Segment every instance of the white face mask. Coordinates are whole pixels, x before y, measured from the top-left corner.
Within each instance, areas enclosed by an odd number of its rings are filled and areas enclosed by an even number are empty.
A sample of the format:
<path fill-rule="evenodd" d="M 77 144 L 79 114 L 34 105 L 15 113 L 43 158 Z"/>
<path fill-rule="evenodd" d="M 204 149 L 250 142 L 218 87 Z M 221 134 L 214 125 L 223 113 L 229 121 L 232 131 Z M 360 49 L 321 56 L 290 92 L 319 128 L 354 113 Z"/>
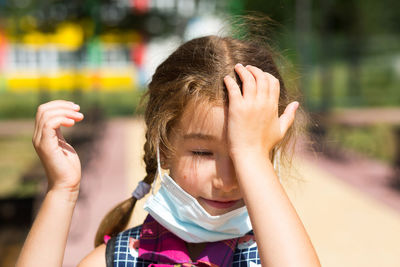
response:
<path fill-rule="evenodd" d="M 240 237 L 244 235 L 252 229 L 249 216 L 245 206 L 222 215 L 212 216 L 202 207 L 196 199 L 186 192 L 168 175 L 164 174 L 161 178 L 161 186 L 157 194 L 151 195 L 145 204 L 144 208 L 160 224 L 186 242 L 193 243 L 212 242 Z M 159 162 L 159 153 L 157 150 L 158 174 L 161 177 L 161 168 Z"/>

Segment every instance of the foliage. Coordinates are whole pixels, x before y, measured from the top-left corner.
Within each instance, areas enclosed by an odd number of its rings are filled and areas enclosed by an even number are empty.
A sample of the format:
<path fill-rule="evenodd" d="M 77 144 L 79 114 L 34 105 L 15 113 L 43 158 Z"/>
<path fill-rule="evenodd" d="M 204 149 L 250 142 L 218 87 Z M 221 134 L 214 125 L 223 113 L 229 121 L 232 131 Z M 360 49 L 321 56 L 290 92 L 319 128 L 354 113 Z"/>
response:
<path fill-rule="evenodd" d="M 395 144 L 396 140 L 390 125 L 378 125 L 377 126 L 360 128 L 354 128 L 334 126 L 329 128 L 327 134 L 327 141 L 330 146 L 338 146 L 343 147 L 357 151 L 363 155 L 376 158 L 389 163 L 393 163 L 395 156 Z"/>
<path fill-rule="evenodd" d="M 37 159 L 37 157 L 32 146 L 31 131 L 29 133 L 25 132 L 11 136 L 1 136 L 0 139 L 0 162 L 0 197 L 4 198 L 9 195 L 21 197 L 31 196 L 37 194 L 38 186 L 37 181 L 23 181 L 22 176 L 28 167 L 29 168 Z"/>
<path fill-rule="evenodd" d="M 327 67 L 317 66 L 312 69 L 309 74 L 309 88 L 308 101 L 312 109 L 323 109 L 319 105 L 325 103 L 322 98 L 325 96 L 328 89 L 323 82 L 324 71 L 329 71 L 330 83 L 329 103 L 332 108 L 349 107 L 353 107 L 357 106 L 364 107 L 374 107 L 397 106 L 400 102 L 400 95 L 398 91 L 400 84 L 400 79 L 396 71 L 394 64 L 391 64 L 390 58 L 381 57 L 382 59 L 371 60 L 363 59 L 362 63 L 356 68 L 342 61 L 339 61 Z M 360 88 L 356 95 L 352 95 L 349 89 L 351 76 L 358 76 L 351 78 L 356 78 Z"/>
<path fill-rule="evenodd" d="M 311 23 L 312 32 L 316 32 L 327 29 L 330 33 L 339 35 L 348 34 L 353 34 L 355 30 L 360 30 L 363 34 L 368 35 L 387 33 L 398 33 L 400 2 L 395 0 L 383 0 L 379 1 L 373 0 L 327 0 L 323 1 L 303 0 L 277 0 L 273 1 L 255 0 L 246 0 L 244 6 L 244 11 L 256 11 L 264 13 L 288 28 L 293 30 L 296 26 L 296 23 L 307 23 L 301 20 L 296 22 L 296 18 L 302 17 L 301 14 L 307 13 L 310 17 L 308 18 Z M 230 2 L 237 2 L 234 0 L 230 0 Z"/>
<path fill-rule="evenodd" d="M 141 90 L 135 91 L 131 91 L 107 92 L 85 92 L 77 91 L 67 92 L 63 91 L 51 92 L 50 91 L 17 93 L 9 92 L 0 92 L 0 119 L 31 118 L 33 119 L 37 108 L 41 103 L 56 99 L 62 99 L 72 101 L 80 105 L 83 113 L 84 113 L 94 107 L 100 108 L 107 117 L 120 116 L 129 116 L 142 113 L 142 109 L 139 105 L 140 100 L 143 93 Z"/>

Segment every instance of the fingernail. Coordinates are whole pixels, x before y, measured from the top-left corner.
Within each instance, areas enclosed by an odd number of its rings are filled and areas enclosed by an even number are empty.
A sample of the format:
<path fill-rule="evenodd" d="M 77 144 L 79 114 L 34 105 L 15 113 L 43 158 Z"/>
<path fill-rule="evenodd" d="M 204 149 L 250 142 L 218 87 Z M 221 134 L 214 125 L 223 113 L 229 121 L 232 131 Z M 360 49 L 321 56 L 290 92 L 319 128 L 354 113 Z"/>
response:
<path fill-rule="evenodd" d="M 244 66 L 240 63 L 238 63 L 234 66 L 237 67 L 242 67 Z"/>
<path fill-rule="evenodd" d="M 74 103 L 73 104 L 73 109 L 79 109 L 80 107 L 80 106 Z"/>
<path fill-rule="evenodd" d="M 77 112 L 77 114 L 79 117 L 83 117 L 85 115 L 81 114 L 83 113 Z"/>

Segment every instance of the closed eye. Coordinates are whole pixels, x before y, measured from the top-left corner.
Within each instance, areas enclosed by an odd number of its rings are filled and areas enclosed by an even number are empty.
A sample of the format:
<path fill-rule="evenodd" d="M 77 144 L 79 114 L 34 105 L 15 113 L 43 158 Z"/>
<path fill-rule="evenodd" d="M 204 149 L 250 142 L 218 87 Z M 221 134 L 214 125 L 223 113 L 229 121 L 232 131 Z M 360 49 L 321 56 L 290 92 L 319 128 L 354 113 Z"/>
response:
<path fill-rule="evenodd" d="M 202 157 L 212 156 L 213 154 L 212 152 L 208 151 L 202 151 L 194 150 L 196 151 L 191 151 L 192 154 L 196 156 L 204 156 Z"/>

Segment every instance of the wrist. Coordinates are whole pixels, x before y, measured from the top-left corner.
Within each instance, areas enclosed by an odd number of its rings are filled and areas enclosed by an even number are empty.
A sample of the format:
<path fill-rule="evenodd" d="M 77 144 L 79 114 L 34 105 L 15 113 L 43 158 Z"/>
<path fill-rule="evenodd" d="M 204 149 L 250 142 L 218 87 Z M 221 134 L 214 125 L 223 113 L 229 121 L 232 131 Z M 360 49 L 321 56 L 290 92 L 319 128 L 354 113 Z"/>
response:
<path fill-rule="evenodd" d="M 75 195 L 76 199 L 79 193 L 81 177 L 80 175 L 72 175 L 60 177 L 60 176 L 53 175 L 47 174 L 48 181 L 48 185 L 47 192 L 51 192 L 61 196 L 64 196 L 68 198 L 71 197 L 73 198 Z"/>
<path fill-rule="evenodd" d="M 249 159 L 251 162 L 253 159 L 257 159 L 257 161 L 271 162 L 272 156 L 271 150 L 269 149 L 265 149 L 264 147 L 260 146 L 241 146 L 243 147 L 239 147 L 231 148 L 230 153 L 230 155 L 233 161 L 242 161 L 245 159 Z"/>
<path fill-rule="evenodd" d="M 75 204 L 77 202 L 79 194 L 79 188 L 72 190 L 70 188 L 66 188 L 51 186 L 50 185 L 47 191 L 47 196 L 52 197 L 50 198 L 55 198 L 58 200 L 63 201 L 67 203 Z"/>
<path fill-rule="evenodd" d="M 259 183 L 261 179 L 267 181 L 279 181 L 277 176 L 272 162 L 270 158 L 262 155 L 257 155 L 256 153 L 252 153 L 249 155 L 243 154 L 242 157 L 234 158 L 232 159 L 235 169 L 240 188 L 243 190 L 243 194 L 247 194 L 251 192 Z"/>

